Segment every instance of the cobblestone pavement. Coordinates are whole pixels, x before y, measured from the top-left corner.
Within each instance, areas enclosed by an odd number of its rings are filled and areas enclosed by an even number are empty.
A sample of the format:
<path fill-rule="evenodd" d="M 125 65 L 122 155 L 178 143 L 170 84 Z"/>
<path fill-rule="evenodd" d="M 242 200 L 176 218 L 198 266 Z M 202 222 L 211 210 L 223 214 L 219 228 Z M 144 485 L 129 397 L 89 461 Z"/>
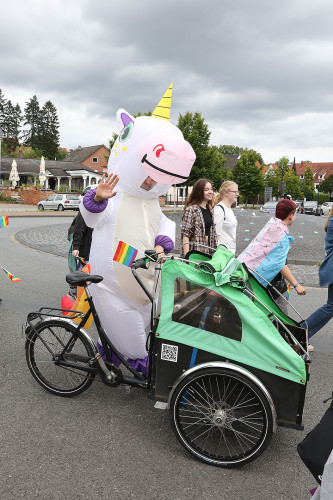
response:
<path fill-rule="evenodd" d="M 313 217 L 302 215 L 298 215 L 294 224 L 290 230 L 295 239 L 289 254 L 289 266 L 296 279 L 305 286 L 318 286 L 318 263 L 324 259 L 324 217 Z M 66 217 L 66 221 L 52 226 L 44 226 L 22 230 L 16 233 L 15 238 L 22 244 L 35 249 L 60 256 L 67 257 L 68 246 L 67 235 L 67 230 L 72 220 Z M 269 219 L 270 214 L 261 214 L 257 211 L 245 210 L 236 210 L 238 222 L 237 241 L 237 253 L 241 252 Z M 167 216 L 176 222 L 177 228 L 176 251 L 180 249 L 180 236 L 181 212 L 171 213 Z"/>

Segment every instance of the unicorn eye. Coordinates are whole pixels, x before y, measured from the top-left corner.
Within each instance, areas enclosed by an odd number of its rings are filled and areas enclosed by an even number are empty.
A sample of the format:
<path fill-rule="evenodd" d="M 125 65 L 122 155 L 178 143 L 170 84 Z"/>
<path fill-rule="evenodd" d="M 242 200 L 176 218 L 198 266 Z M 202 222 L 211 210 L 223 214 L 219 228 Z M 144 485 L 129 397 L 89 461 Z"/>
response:
<path fill-rule="evenodd" d="M 120 141 L 123 142 L 127 140 L 130 136 L 133 128 L 133 123 L 129 123 L 121 132 L 119 138 Z"/>

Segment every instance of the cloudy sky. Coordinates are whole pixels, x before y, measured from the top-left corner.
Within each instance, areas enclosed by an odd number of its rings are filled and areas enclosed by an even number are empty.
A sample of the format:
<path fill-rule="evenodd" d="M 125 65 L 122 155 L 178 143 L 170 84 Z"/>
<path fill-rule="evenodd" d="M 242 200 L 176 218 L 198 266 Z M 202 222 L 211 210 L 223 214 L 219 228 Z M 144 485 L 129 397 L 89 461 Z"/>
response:
<path fill-rule="evenodd" d="M 171 121 L 176 124 L 179 114 L 188 111 L 202 113 L 211 129 L 211 144 L 231 144 L 255 149 L 262 154 L 265 162 L 273 162 L 283 156 L 296 160 L 333 161 L 333 2 L 329 0 L 282 0 L 269 2 L 261 0 L 105 0 L 14 0 L 2 5 L 0 13 L 0 87 L 7 98 L 23 106 L 35 94 L 42 106 L 49 99 L 57 107 L 60 124 L 61 146 L 69 148 L 106 143 L 116 129 L 115 112 L 121 107 L 132 113 L 153 109 L 172 80 L 174 85 Z"/>

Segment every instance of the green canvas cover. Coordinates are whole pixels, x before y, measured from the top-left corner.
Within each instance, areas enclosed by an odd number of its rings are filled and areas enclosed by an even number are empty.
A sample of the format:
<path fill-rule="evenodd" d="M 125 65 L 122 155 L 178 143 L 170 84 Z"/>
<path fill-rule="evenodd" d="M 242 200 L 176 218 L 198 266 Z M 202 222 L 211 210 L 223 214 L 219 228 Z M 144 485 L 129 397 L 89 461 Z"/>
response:
<path fill-rule="evenodd" d="M 305 384 L 306 378 L 305 364 L 301 357 L 286 343 L 268 317 L 269 313 L 261 305 L 254 301 L 239 288 L 234 287 L 227 283 L 222 286 L 217 286 L 214 274 L 208 273 L 178 260 L 168 260 L 162 265 L 161 314 L 156 334 L 162 339 L 182 344 L 213 353 L 233 361 L 259 369 L 287 379 L 300 384 Z M 183 324 L 172 320 L 174 305 L 174 298 L 175 282 L 178 277 L 190 282 L 214 291 L 231 302 L 236 308 L 242 323 L 242 336 L 241 341 L 235 340 L 195 327 Z M 265 304 L 283 321 L 290 324 L 296 324 L 283 314 L 269 297 L 266 292 L 253 278 L 251 284 L 254 294 Z"/>

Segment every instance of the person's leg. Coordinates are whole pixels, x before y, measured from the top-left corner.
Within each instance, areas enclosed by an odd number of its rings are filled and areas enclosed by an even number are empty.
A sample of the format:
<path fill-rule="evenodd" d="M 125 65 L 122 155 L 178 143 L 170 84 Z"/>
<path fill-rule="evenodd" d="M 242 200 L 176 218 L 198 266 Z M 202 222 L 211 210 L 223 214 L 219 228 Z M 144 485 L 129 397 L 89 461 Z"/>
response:
<path fill-rule="evenodd" d="M 285 294 L 283 294 L 283 297 L 280 297 L 280 296 L 274 299 L 275 302 L 284 314 L 288 316 L 288 303 L 285 299 Z"/>
<path fill-rule="evenodd" d="M 308 338 L 310 338 L 322 328 L 333 316 L 333 283 L 328 288 L 328 294 L 327 303 L 322 306 L 310 315 L 306 320 L 308 327 Z"/>

